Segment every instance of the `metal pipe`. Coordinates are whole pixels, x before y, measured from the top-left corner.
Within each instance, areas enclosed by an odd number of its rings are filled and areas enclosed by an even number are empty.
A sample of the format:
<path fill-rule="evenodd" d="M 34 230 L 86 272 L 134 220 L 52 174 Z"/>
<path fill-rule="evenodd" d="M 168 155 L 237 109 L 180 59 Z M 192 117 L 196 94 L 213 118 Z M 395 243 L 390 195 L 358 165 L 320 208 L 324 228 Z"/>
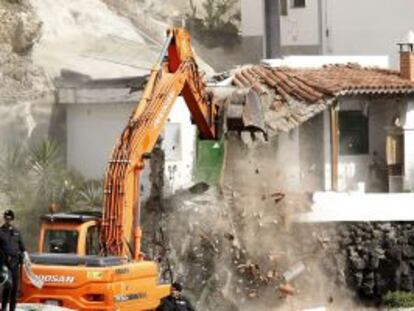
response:
<path fill-rule="evenodd" d="M 168 32 L 168 34 L 165 40 L 161 51 L 157 62 L 157 64 L 159 67 L 162 63 L 166 54 L 167 54 L 168 50 L 169 47 L 173 37 L 173 31 L 171 28 Z"/>
<path fill-rule="evenodd" d="M 134 174 L 134 187 L 135 185 L 134 194 L 134 200 L 135 200 L 133 216 L 134 217 L 133 222 L 133 244 L 134 246 L 133 259 L 137 260 L 141 259 L 141 238 L 142 234 L 141 225 L 141 217 L 140 186 L 140 172 L 143 168 L 143 164 L 138 168 L 137 168 Z"/>
<path fill-rule="evenodd" d="M 280 5 L 279 0 L 263 0 L 264 27 L 263 44 L 264 51 L 263 55 L 265 59 L 273 58 L 277 58 L 281 56 L 280 16 Z"/>

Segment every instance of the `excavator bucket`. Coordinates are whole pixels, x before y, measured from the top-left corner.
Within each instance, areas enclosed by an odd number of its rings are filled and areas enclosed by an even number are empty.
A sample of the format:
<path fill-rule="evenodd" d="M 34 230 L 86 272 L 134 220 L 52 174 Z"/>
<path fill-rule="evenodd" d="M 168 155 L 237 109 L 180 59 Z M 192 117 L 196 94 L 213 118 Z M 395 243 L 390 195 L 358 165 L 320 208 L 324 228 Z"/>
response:
<path fill-rule="evenodd" d="M 243 107 L 242 116 L 244 127 L 253 129 L 254 130 L 258 130 L 265 131 L 265 123 L 263 107 L 260 97 L 257 92 L 252 89 L 245 95 L 245 103 Z"/>
<path fill-rule="evenodd" d="M 226 126 L 225 131 L 231 131 L 242 132 L 246 131 L 253 132 L 261 132 L 266 135 L 265 116 L 264 105 L 260 96 L 255 90 L 251 89 L 246 92 L 242 90 L 233 91 L 231 94 L 219 94 L 218 97 L 221 98 L 217 100 L 218 104 L 222 109 L 226 123 L 225 121 Z"/>
<path fill-rule="evenodd" d="M 219 87 L 210 86 L 209 92 L 212 97 L 213 103 L 219 107 L 219 124 L 218 128 L 220 133 L 233 133 L 240 137 L 246 145 L 250 145 L 253 141 L 264 142 L 267 137 L 265 123 L 265 112 L 263 100 L 255 90 L 249 89 L 243 89 L 243 90 L 218 86 Z M 197 147 L 196 181 L 205 181 L 210 184 L 219 184 L 221 180 L 225 156 L 225 140 L 223 136 L 219 141 L 205 140 L 197 140 Z"/>

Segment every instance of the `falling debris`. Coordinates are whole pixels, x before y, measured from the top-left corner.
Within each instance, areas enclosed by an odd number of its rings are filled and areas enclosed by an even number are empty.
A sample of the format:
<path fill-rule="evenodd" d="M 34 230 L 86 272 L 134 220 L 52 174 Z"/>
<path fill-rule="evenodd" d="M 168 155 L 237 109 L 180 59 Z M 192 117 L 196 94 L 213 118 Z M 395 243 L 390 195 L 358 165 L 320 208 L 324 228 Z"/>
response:
<path fill-rule="evenodd" d="M 303 272 L 304 272 L 305 268 L 305 265 L 302 263 L 304 262 L 301 262 L 297 263 L 284 273 L 283 272 L 283 277 L 286 282 L 289 282 L 295 278 Z"/>
<path fill-rule="evenodd" d="M 270 196 L 273 198 L 275 203 L 277 203 L 281 201 L 283 199 L 284 199 L 285 196 L 286 195 L 280 192 L 275 192 L 277 193 L 272 193 Z"/>
<path fill-rule="evenodd" d="M 190 187 L 189 190 L 192 194 L 200 194 L 206 192 L 210 187 L 207 183 L 203 182 L 200 182 Z"/>
<path fill-rule="evenodd" d="M 294 295 L 296 293 L 296 289 L 291 285 L 287 283 L 283 285 L 282 284 L 279 288 L 280 293 L 281 292 L 283 296 L 292 295 Z"/>
<path fill-rule="evenodd" d="M 227 305 L 229 310 L 235 306 L 241 310 L 267 310 L 271 307 L 290 304 L 293 300 L 299 309 L 328 302 L 330 296 L 340 299 L 332 294 L 331 289 L 316 288 L 312 283 L 316 278 L 318 284 L 325 282 L 324 268 L 316 260 L 330 249 L 330 243 L 322 233 L 313 234 L 303 228 L 297 232 L 296 226 L 290 223 L 290 213 L 308 209 L 309 200 L 308 196 L 290 192 L 282 187 L 275 192 L 275 185 L 283 185 L 283 177 L 278 175 L 277 165 L 273 165 L 275 145 L 270 141 L 247 148 L 240 137 L 234 137 L 230 135 L 227 142 L 227 156 L 223 174 L 223 187 L 219 189 L 198 184 L 163 201 L 162 206 L 163 213 L 158 222 L 165 228 L 166 243 L 165 247 L 175 279 L 184 283 L 188 292 L 201 310 L 217 310 L 217 305 Z M 329 248 L 323 248 L 320 242 L 321 238 Z M 150 247 L 155 244 L 149 240 L 145 247 Z"/>

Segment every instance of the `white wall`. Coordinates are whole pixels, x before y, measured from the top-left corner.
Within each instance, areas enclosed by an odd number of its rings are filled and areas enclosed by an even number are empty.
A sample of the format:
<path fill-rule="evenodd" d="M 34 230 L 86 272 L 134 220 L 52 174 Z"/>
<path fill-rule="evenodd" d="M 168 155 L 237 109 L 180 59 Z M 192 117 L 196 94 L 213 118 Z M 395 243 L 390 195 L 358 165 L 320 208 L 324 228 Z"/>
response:
<path fill-rule="evenodd" d="M 82 173 L 85 177 L 99 179 L 103 177 L 107 161 L 111 154 L 114 145 L 117 138 L 120 134 L 124 127 L 134 106 L 133 104 L 76 104 L 74 105 L 66 105 L 67 111 L 67 156 L 68 164 Z"/>
<path fill-rule="evenodd" d="M 88 179 L 99 179 L 103 178 L 106 166 L 114 145 L 125 126 L 135 104 L 72 104 L 67 106 L 67 157 L 68 165 L 80 172 Z M 164 173 L 166 194 L 172 193 L 178 189 L 191 185 L 194 162 L 196 129 L 190 122 L 190 114 L 183 100 L 179 97 L 169 117 L 170 124 L 166 125 L 162 147 L 165 151 L 166 157 L 165 169 Z M 143 191 L 142 195 L 143 199 L 148 197 L 150 188 L 149 175 L 149 164 L 147 164 L 141 176 Z"/>
<path fill-rule="evenodd" d="M 179 189 L 190 186 L 192 182 L 195 154 L 196 127 L 190 123 L 190 113 L 183 98 L 179 97 L 169 116 L 169 122 L 166 126 L 162 146 L 165 151 L 166 161 L 164 174 L 165 186 L 164 191 L 167 195 L 173 193 Z"/>
<path fill-rule="evenodd" d="M 373 221 L 377 222 L 388 221 L 414 221 L 414 210 L 411 205 L 414 199 L 414 194 L 410 193 L 371 193 L 367 194 L 355 193 L 318 192 L 317 192 L 313 194 L 313 203 L 309 212 L 296 214 L 292 217 L 295 222 L 315 222 L 319 223 L 324 222 L 364 222 Z"/>
<path fill-rule="evenodd" d="M 358 189 L 358 183 L 364 183 L 366 189 L 368 189 L 370 180 L 370 166 L 373 160 L 372 156 L 374 151 L 378 154 L 377 159 L 385 166 L 385 144 L 387 132 L 387 128 L 392 124 L 393 117 L 400 112 L 400 101 L 393 99 L 369 100 L 354 98 L 351 98 L 340 101 L 340 111 L 355 110 L 362 110 L 365 108 L 368 113 L 369 133 L 369 153 L 365 155 L 339 155 L 338 180 L 338 191 L 352 191 Z M 329 114 L 326 110 L 324 113 L 324 138 L 325 170 L 325 190 L 331 190 L 331 163 L 330 154 L 331 150 Z"/>
<path fill-rule="evenodd" d="M 329 31 L 329 37 L 325 38 L 326 47 L 325 52 L 329 54 L 343 54 L 372 55 L 385 54 L 391 56 L 391 63 L 392 67 L 397 68 L 398 64 L 398 50 L 396 43 L 400 41 L 410 29 L 414 29 L 414 20 L 413 16 L 414 8 L 414 1 L 408 0 L 345 0 L 323 0 L 327 6 L 325 14 L 327 18 L 326 25 Z"/>
<path fill-rule="evenodd" d="M 306 8 L 292 8 L 290 1 L 288 0 L 288 16 L 281 16 L 280 20 L 281 32 L 281 42 L 282 46 L 303 45 L 319 45 L 319 19 L 318 21 L 319 9 L 318 0 L 310 0 L 306 1 Z"/>
<path fill-rule="evenodd" d="M 70 167 L 75 169 L 88 179 L 103 179 L 106 167 L 116 141 L 124 128 L 135 104 L 73 104 L 71 105 L 66 105 L 67 131 L 67 162 Z M 149 171 L 149 164 L 146 165 L 141 175 L 142 193 L 142 199 L 148 198 L 150 192 Z"/>
<path fill-rule="evenodd" d="M 297 192 L 301 190 L 300 158 L 299 139 L 299 129 L 297 128 L 287 133 L 280 133 L 278 137 L 278 142 L 279 146 L 277 156 L 276 165 L 283 165 L 281 180 L 283 180 L 283 185 L 280 185 L 282 191 L 293 192 Z"/>
<path fill-rule="evenodd" d="M 281 34 L 281 44 L 286 46 L 293 45 L 315 45 L 319 44 L 319 34 L 318 30 L 319 26 L 318 15 L 318 0 L 313 0 L 307 1 L 307 8 L 292 8 L 290 4 L 290 0 L 288 0 L 288 16 L 281 16 L 280 20 Z M 264 32 L 264 5 L 263 0 L 241 0 L 241 30 L 243 36 L 263 36 Z"/>
<path fill-rule="evenodd" d="M 322 0 L 322 16 L 319 17 L 318 0 L 306 0 L 306 8 L 292 8 L 288 4 L 288 16 L 281 16 L 281 40 L 282 46 L 298 46 L 317 45 L 322 40 L 324 54 L 345 55 L 388 55 L 391 59 L 392 68 L 398 68 L 398 48 L 396 44 L 404 38 L 409 30 L 414 30 L 414 1 L 408 0 Z M 241 0 L 242 16 L 242 32 L 244 36 L 262 35 L 263 20 L 262 1 L 252 0 Z M 322 18 L 322 34 L 319 33 L 319 18 Z"/>
<path fill-rule="evenodd" d="M 375 150 L 378 154 L 378 158 L 385 167 L 386 154 L 385 156 L 385 146 L 387 131 L 392 124 L 393 118 L 398 115 L 402 117 L 404 128 L 404 161 L 405 189 L 410 190 L 414 193 L 414 100 L 409 101 L 404 112 L 404 102 L 394 99 L 381 99 L 383 100 L 370 101 L 369 112 L 369 155 L 349 156 L 340 156 L 339 161 L 339 181 L 338 185 L 340 191 L 349 190 L 357 190 L 357 182 L 368 182 L 370 174 L 369 165 L 372 164 L 372 156 Z M 325 171 L 325 190 L 331 190 L 331 185 L 330 139 L 329 128 L 329 114 L 326 110 L 324 113 L 324 139 Z M 355 110 L 361 107 L 361 100 L 348 100 L 341 103 L 340 110 Z"/>
<path fill-rule="evenodd" d="M 358 190 L 358 183 L 365 185 L 367 184 L 369 177 L 369 169 L 370 159 L 369 152 L 371 152 L 371 148 L 368 148 L 368 154 L 360 155 L 339 155 L 338 176 L 338 191 L 354 190 Z M 358 110 L 362 111 L 366 102 L 360 100 L 350 99 L 348 100 L 340 101 L 339 106 L 340 111 Z M 371 145 L 372 141 L 369 140 L 369 144 Z M 371 128 L 368 130 L 371 131 Z"/>
<path fill-rule="evenodd" d="M 405 179 L 406 187 L 412 192 L 414 192 L 414 100 L 412 100 L 407 103 L 405 122 L 404 127 L 404 143 L 405 153 L 404 157 L 405 167 Z"/>
<path fill-rule="evenodd" d="M 369 168 L 370 160 L 369 155 L 339 155 L 338 164 L 338 191 L 342 191 L 357 190 L 358 186 L 358 183 L 366 184 L 369 176 Z M 324 169 L 325 190 L 327 191 L 332 190 L 331 175 L 332 171 L 331 154 L 330 114 L 329 110 L 324 112 L 324 150 L 323 150 L 325 162 Z M 345 104 L 341 104 L 341 110 L 355 110 L 355 107 L 349 106 Z"/>
<path fill-rule="evenodd" d="M 263 36 L 264 32 L 264 17 L 263 0 L 241 0 L 241 30 L 243 36 Z"/>

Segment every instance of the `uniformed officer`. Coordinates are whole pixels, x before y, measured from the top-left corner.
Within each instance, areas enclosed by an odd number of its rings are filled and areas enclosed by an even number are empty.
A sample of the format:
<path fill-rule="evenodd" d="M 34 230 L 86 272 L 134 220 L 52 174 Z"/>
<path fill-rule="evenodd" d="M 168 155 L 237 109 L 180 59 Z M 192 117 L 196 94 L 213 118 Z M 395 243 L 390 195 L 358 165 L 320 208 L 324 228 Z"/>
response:
<path fill-rule="evenodd" d="M 194 311 L 194 309 L 188 299 L 182 295 L 182 286 L 180 283 L 174 282 L 171 286 L 171 291 L 170 295 L 165 298 L 161 301 L 161 305 L 157 308 L 157 311 Z"/>
<path fill-rule="evenodd" d="M 2 301 L 2 311 L 7 311 L 7 305 L 10 304 L 9 311 L 14 311 L 16 307 L 17 293 L 20 276 L 20 267 L 23 261 L 24 256 L 27 256 L 20 232 L 12 225 L 15 217 L 13 210 L 6 210 L 3 215 L 4 217 L 4 223 L 0 228 L 0 260 L 1 265 L 6 267 L 8 271 L 8 280 L 3 288 Z"/>

